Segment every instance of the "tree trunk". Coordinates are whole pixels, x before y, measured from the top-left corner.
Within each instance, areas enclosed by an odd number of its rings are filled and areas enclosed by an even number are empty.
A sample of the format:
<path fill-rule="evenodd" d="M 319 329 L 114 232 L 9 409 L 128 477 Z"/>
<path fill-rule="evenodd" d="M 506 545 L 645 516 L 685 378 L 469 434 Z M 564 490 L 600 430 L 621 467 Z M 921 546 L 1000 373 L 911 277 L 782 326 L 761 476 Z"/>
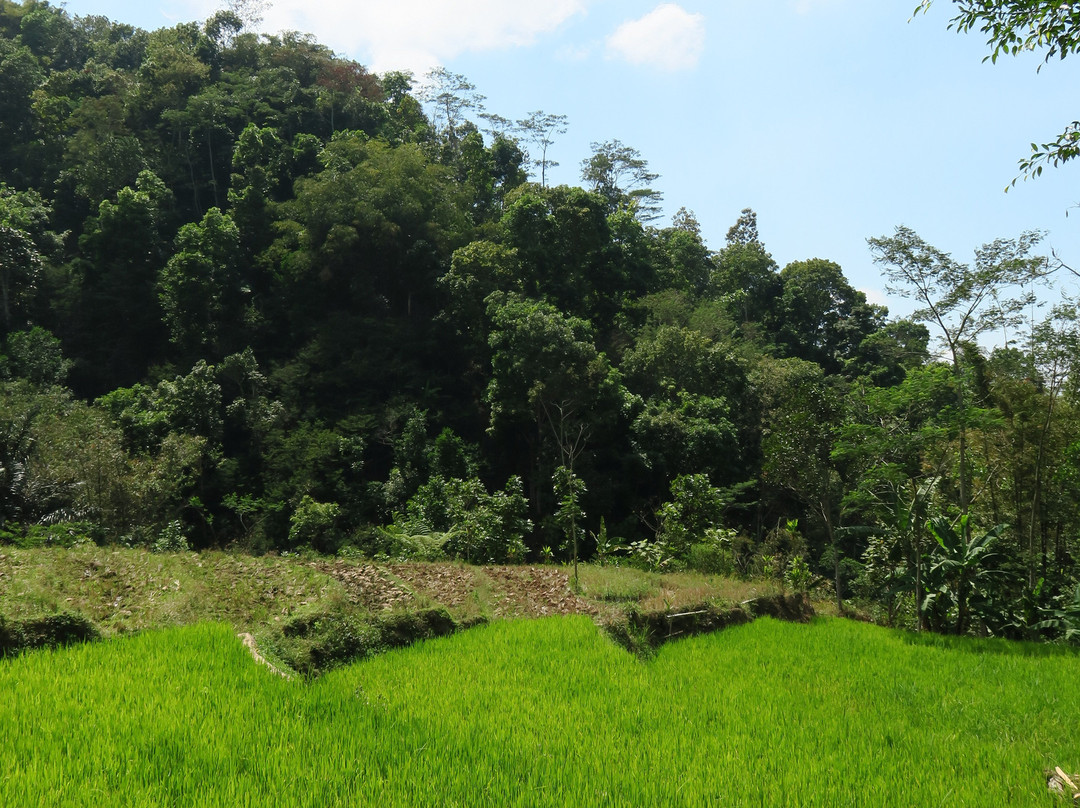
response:
<path fill-rule="evenodd" d="M 955 632 L 958 636 L 963 634 L 966 629 L 968 605 L 968 597 L 966 576 L 962 575 L 958 583 L 957 590 L 957 603 L 958 611 Z"/>
<path fill-rule="evenodd" d="M 11 317 L 9 295 L 9 277 L 7 272 L 0 266 L 0 313 L 3 319 L 3 333 L 6 334 L 11 331 Z"/>
<path fill-rule="evenodd" d="M 956 392 L 958 411 L 958 420 L 959 437 L 958 444 L 959 480 L 959 503 L 961 516 L 968 516 L 970 507 L 968 478 L 967 453 L 966 408 L 963 373 L 957 352 L 957 348 L 954 343 L 951 348 L 954 379 L 956 384 Z M 962 540 L 966 543 L 969 537 L 969 530 L 964 519 Z"/>
<path fill-rule="evenodd" d="M 1029 567 L 1029 587 L 1033 590 L 1036 584 L 1034 567 L 1035 543 L 1035 526 L 1037 521 L 1041 522 L 1040 516 L 1041 504 L 1042 472 L 1045 461 L 1046 442 L 1052 420 L 1055 407 L 1055 392 L 1052 387 L 1048 392 L 1048 402 L 1046 414 L 1040 434 L 1034 470 L 1034 480 L 1029 517 L 1028 531 Z M 1046 543 L 1044 538 L 1042 542 L 1042 564 L 1045 569 L 1046 557 Z M 1044 535 L 1044 530 L 1039 532 Z"/>
<path fill-rule="evenodd" d="M 829 497 L 819 500 L 819 508 L 825 522 L 827 533 L 834 557 L 834 585 L 836 601 L 838 612 L 843 613 L 840 571 L 840 553 L 836 538 L 831 511 L 831 503 Z"/>
<path fill-rule="evenodd" d="M 915 555 L 915 600 L 917 620 L 917 630 L 921 632 L 926 629 L 925 620 L 925 615 L 923 609 L 922 586 L 922 559 L 921 544 L 922 530 L 919 522 L 916 518 L 914 529 L 913 543 Z"/>

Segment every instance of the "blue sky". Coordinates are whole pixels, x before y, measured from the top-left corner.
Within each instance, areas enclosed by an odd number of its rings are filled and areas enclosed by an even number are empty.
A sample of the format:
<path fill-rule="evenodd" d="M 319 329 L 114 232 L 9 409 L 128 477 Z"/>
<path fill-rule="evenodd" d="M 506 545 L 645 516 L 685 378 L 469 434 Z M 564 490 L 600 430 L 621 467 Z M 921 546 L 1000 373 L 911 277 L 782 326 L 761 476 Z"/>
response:
<path fill-rule="evenodd" d="M 590 142 L 617 139 L 639 150 L 659 178 L 667 216 L 683 205 L 696 213 L 709 246 L 722 248 L 726 231 L 746 206 L 757 211 L 761 238 L 779 264 L 816 257 L 837 261 L 854 285 L 898 315 L 910 308 L 904 301 L 888 300 L 865 242 L 903 224 L 964 262 L 984 243 L 1032 229 L 1049 231 L 1044 246 L 1080 268 L 1080 162 L 1049 171 L 1004 193 L 1031 141 L 1048 142 L 1077 116 L 1080 58 L 1046 65 L 1034 54 L 984 63 L 984 36 L 946 31 L 953 3 L 938 0 L 927 14 L 911 18 L 917 0 L 681 0 L 677 3 L 631 0 L 275 0 L 265 12 L 262 31 L 299 30 L 375 70 L 411 69 L 419 75 L 436 63 L 467 76 L 487 98 L 488 110 L 513 119 L 537 109 L 569 116 L 569 127 L 548 153 L 560 163 L 548 181 L 579 184 L 580 162 L 590 154 Z M 203 19 L 223 4 L 210 0 L 67 0 L 70 14 L 100 14 L 147 28 Z"/>

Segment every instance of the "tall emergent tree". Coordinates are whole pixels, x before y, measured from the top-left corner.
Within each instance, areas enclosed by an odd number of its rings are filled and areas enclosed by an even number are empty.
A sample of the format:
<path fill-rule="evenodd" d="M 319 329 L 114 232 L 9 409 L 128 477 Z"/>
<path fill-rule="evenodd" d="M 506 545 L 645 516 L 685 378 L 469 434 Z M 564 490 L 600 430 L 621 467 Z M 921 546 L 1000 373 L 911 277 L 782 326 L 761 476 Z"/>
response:
<path fill-rule="evenodd" d="M 485 96 L 477 92 L 476 86 L 463 75 L 452 72 L 443 67 L 437 67 L 430 70 L 425 76 L 423 85 L 418 94 L 419 98 L 432 108 L 432 119 L 439 133 L 444 137 L 452 152 L 457 153 L 463 133 L 462 128 L 467 122 L 466 116 L 471 113 L 482 113 Z"/>
<path fill-rule="evenodd" d="M 591 144 L 593 155 L 582 162 L 582 177 L 589 187 L 607 200 L 612 211 L 627 207 L 642 221 L 650 221 L 658 217 L 662 194 L 649 186 L 660 176 L 648 169 L 648 161 L 643 158 L 638 150 L 628 146 L 616 139 L 600 143 L 595 142 Z"/>
<path fill-rule="evenodd" d="M 1041 232 L 1028 232 L 1013 240 L 998 240 L 977 250 L 975 266 L 958 263 L 949 255 L 926 243 L 913 230 L 900 226 L 893 236 L 868 239 L 875 261 L 884 268 L 890 293 L 915 300 L 917 307 L 911 316 L 935 327 L 951 365 L 954 376 L 958 443 L 958 488 L 960 513 L 966 515 L 970 505 L 970 478 L 967 454 L 968 395 L 963 363 L 964 352 L 983 334 L 1011 323 L 1032 300 L 1031 285 L 1046 275 L 1047 259 L 1028 255 L 1041 238 Z"/>
<path fill-rule="evenodd" d="M 523 134 L 526 140 L 534 145 L 539 153 L 538 155 L 529 154 L 529 163 L 540 169 L 540 183 L 542 187 L 546 187 L 546 171 L 548 167 L 557 167 L 559 163 L 548 158 L 548 148 L 554 144 L 554 135 L 563 134 L 567 131 L 568 120 L 567 115 L 547 113 L 540 110 L 529 113 L 528 117 L 516 122 L 517 127 Z"/>

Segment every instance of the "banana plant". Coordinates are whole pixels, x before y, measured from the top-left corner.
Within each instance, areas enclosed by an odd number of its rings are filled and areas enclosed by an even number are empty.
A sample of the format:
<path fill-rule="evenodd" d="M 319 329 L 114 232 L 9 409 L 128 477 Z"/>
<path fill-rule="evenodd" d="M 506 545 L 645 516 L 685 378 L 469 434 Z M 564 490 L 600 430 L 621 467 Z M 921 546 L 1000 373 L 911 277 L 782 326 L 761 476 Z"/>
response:
<path fill-rule="evenodd" d="M 1080 642 L 1080 583 L 1074 589 L 1071 602 L 1066 602 L 1063 596 L 1061 604 L 1058 608 L 1046 610 L 1046 618 L 1033 627 L 1040 630 L 1051 630 L 1059 633 L 1066 642 Z"/>
<path fill-rule="evenodd" d="M 993 566 L 997 556 L 994 546 L 1006 525 L 998 525 L 983 534 L 973 534 L 970 529 L 969 518 L 965 513 L 956 525 L 945 517 L 935 517 L 927 525 L 938 546 L 932 550 L 926 585 L 926 595 L 923 602 L 924 614 L 936 616 L 939 630 L 944 629 L 947 616 L 955 609 L 956 619 L 953 629 L 957 635 L 964 633 L 968 628 L 972 603 L 981 603 L 993 583 L 1002 573 Z"/>

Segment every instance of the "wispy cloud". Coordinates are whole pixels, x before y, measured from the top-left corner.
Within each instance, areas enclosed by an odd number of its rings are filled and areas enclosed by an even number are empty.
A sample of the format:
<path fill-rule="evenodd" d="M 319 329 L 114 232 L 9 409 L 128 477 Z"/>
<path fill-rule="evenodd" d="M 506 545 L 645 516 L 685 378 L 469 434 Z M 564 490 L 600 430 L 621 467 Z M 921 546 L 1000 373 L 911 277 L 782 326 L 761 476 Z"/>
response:
<path fill-rule="evenodd" d="M 645 65 L 668 71 L 688 70 L 696 67 L 705 46 L 705 19 L 703 15 L 688 12 L 676 3 L 664 3 L 641 18 L 623 23 L 607 40 L 607 48 L 609 56 L 623 59 L 633 64 Z"/>
<path fill-rule="evenodd" d="M 543 2 L 509 3 L 504 0 L 462 0 L 452 3 L 439 0 L 301 0 L 276 0 L 267 11 L 262 27 L 266 31 L 295 30 L 313 34 L 320 42 L 366 63 L 372 70 L 410 69 L 419 74 L 464 53 L 530 45 L 541 35 L 555 30 L 572 17 L 585 11 L 591 0 L 547 0 Z"/>
<path fill-rule="evenodd" d="M 873 287 L 863 287 L 858 290 L 865 294 L 868 303 L 884 306 L 888 306 L 890 302 L 885 292 L 880 289 Z"/>

